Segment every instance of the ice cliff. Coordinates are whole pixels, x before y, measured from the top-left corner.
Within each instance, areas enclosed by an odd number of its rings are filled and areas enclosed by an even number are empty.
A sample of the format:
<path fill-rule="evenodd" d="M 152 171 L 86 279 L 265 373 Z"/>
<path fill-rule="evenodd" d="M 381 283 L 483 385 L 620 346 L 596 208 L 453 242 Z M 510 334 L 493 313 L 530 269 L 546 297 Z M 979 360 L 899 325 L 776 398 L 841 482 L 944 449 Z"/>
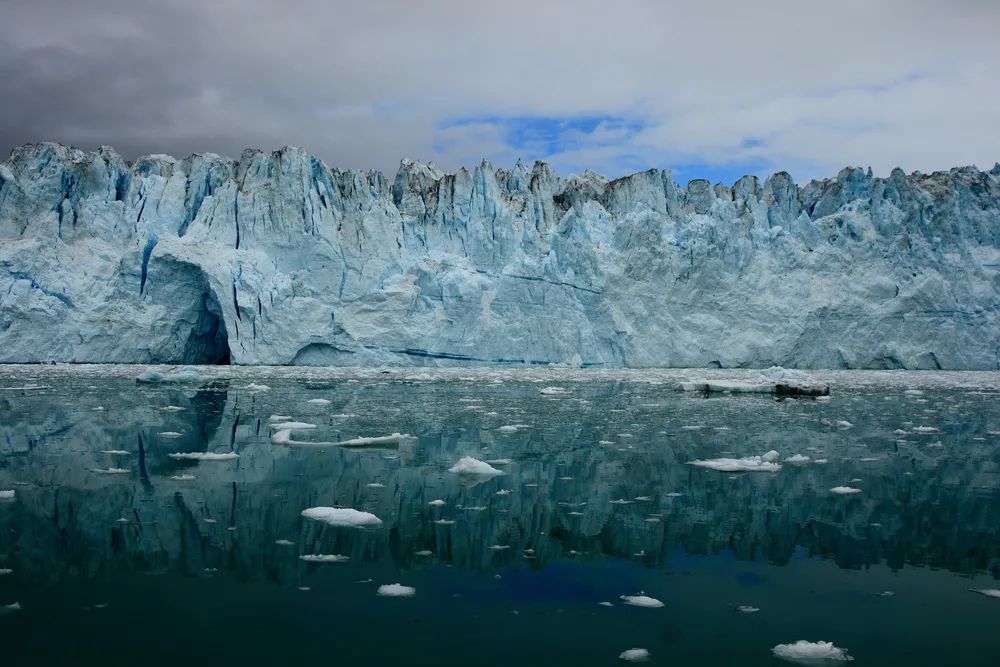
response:
<path fill-rule="evenodd" d="M 371 365 L 385 363 L 556 363 L 603 366 L 792 366 L 796 367 L 994 369 L 1000 367 L 1000 165 L 987 172 L 968 167 L 927 175 L 896 170 L 886 179 L 854 167 L 800 187 L 784 172 L 763 181 L 748 175 L 729 187 L 697 179 L 681 188 L 667 171 L 652 170 L 611 181 L 590 172 L 562 179 L 543 162 L 500 170 L 487 163 L 446 175 L 434 166 L 404 161 L 392 182 L 379 172 L 341 171 L 294 147 L 268 153 L 248 149 L 237 161 L 207 153 L 180 160 L 157 154 L 128 163 L 108 147 L 89 153 L 52 143 L 20 146 L 0 168 L 0 361 Z"/>

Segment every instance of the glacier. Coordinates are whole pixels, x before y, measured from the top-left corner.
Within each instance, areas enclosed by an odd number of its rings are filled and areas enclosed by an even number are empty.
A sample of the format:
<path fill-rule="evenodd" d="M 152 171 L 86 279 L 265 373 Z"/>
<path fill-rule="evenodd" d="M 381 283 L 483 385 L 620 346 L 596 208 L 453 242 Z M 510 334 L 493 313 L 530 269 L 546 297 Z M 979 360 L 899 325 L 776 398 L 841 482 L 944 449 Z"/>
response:
<path fill-rule="evenodd" d="M 797 185 L 787 173 L 741 178 L 731 187 L 697 179 L 682 188 L 668 171 L 651 170 L 610 181 L 592 172 L 561 178 L 543 161 L 502 170 L 487 162 L 449 175 L 434 166 L 404 160 L 392 181 L 377 171 L 335 170 L 301 149 L 247 150 L 236 160 L 208 153 L 181 159 L 155 154 L 127 162 L 108 146 L 90 153 L 52 142 L 17 147 L 0 167 L 0 363 L 127 363 L 374 366 L 381 365 L 558 364 L 587 367 L 744 367 L 960 369 L 1000 369 L 1000 164 L 988 172 L 966 166 L 932 174 L 893 172 L 885 179 L 859 168 L 845 168 L 834 178 Z"/>

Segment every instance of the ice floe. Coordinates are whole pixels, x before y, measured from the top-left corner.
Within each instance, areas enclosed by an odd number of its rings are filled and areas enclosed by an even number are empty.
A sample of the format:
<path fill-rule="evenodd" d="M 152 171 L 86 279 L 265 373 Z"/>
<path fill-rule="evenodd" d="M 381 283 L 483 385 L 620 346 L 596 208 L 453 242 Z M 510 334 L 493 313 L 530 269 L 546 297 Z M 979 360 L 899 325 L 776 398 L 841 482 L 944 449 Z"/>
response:
<path fill-rule="evenodd" d="M 1000 589 L 968 589 L 971 591 L 979 594 L 985 596 L 993 598 L 1000 598 Z"/>
<path fill-rule="evenodd" d="M 663 602 L 655 598 L 648 596 L 641 592 L 639 595 L 623 595 L 619 598 L 626 603 L 625 604 L 638 607 L 649 608 L 659 608 L 664 606 Z"/>
<path fill-rule="evenodd" d="M 179 432 L 171 431 L 159 432 L 159 436 L 166 438 L 177 438 L 182 436 L 183 434 Z"/>
<path fill-rule="evenodd" d="M 740 605 L 735 608 L 738 613 L 750 614 L 759 612 L 760 610 L 759 608 L 749 605 Z"/>
<path fill-rule="evenodd" d="M 295 542 L 285 539 L 277 539 L 279 540 L 275 540 L 275 544 L 281 546 L 294 546 Z"/>
<path fill-rule="evenodd" d="M 195 475 L 185 474 L 181 474 L 179 475 L 175 475 L 170 477 L 171 480 L 178 481 L 190 481 L 196 479 Z"/>
<path fill-rule="evenodd" d="M 91 473 L 92 472 L 99 474 L 113 475 L 120 474 L 126 474 L 130 472 L 128 469 L 113 467 L 103 469 L 95 468 L 91 469 Z"/>
<path fill-rule="evenodd" d="M 442 499 L 436 499 L 431 501 L 430 502 L 429 500 L 428 505 L 432 506 L 436 506 L 438 507 L 446 505 L 446 501 Z"/>
<path fill-rule="evenodd" d="M 802 664 L 821 664 L 825 662 L 845 662 L 854 660 L 846 650 L 835 646 L 832 642 L 819 641 L 815 642 L 800 640 L 790 644 L 780 644 L 773 647 L 772 651 L 775 656 L 785 660 Z"/>
<path fill-rule="evenodd" d="M 120 456 L 129 455 L 131 452 L 124 450 L 100 450 L 100 453 L 108 455 L 116 456 Z"/>
<path fill-rule="evenodd" d="M 321 398 L 316 398 L 310 399 L 306 403 L 322 406 L 328 405 L 332 402 L 330 400 Z"/>
<path fill-rule="evenodd" d="M 837 486 L 830 489 L 830 492 L 837 495 L 845 495 L 858 494 L 862 492 L 860 489 L 854 487 L 844 486 Z"/>
<path fill-rule="evenodd" d="M 306 562 L 321 563 L 341 563 L 349 561 L 350 557 L 338 554 L 305 554 L 299 556 L 299 559 Z"/>
<path fill-rule="evenodd" d="M 254 392 L 260 392 L 267 391 L 271 388 L 267 385 L 255 383 L 249 383 L 245 388 L 246 390 Z"/>
<path fill-rule="evenodd" d="M 239 454 L 232 452 L 225 452 L 221 453 L 213 452 L 175 452 L 167 455 L 171 458 L 177 460 L 217 461 L 230 461 L 239 458 Z"/>
<path fill-rule="evenodd" d="M 346 527 L 372 527 L 381 526 L 382 522 L 376 515 L 351 508 L 319 507 L 313 507 L 302 511 L 301 516 L 310 519 L 324 522 L 333 526 Z"/>
<path fill-rule="evenodd" d="M 399 583 L 381 585 L 377 590 L 377 595 L 384 597 L 410 597 L 414 596 L 416 592 L 415 588 L 403 585 Z"/>
<path fill-rule="evenodd" d="M 16 494 L 14 490 L 0 490 L 0 500 L 13 500 Z"/>
<path fill-rule="evenodd" d="M 201 377 L 196 369 L 186 367 L 172 373 L 164 373 L 154 370 L 148 370 L 142 373 L 136 378 L 136 382 L 144 384 L 167 384 L 196 383 L 201 381 Z"/>
<path fill-rule="evenodd" d="M 783 466 L 776 462 L 780 455 L 776 451 L 771 450 L 763 455 L 740 458 L 721 458 L 689 461 L 688 464 L 703 467 L 722 472 L 779 472 Z"/>
<path fill-rule="evenodd" d="M 644 662 L 649 660 L 650 654 L 648 650 L 644 648 L 632 648 L 624 651 L 619 655 L 619 659 L 630 662 Z"/>
<path fill-rule="evenodd" d="M 462 456 L 460 460 L 449 469 L 449 472 L 462 475 L 477 476 L 485 477 L 490 476 L 503 475 L 504 473 L 485 462 L 469 456 Z"/>
<path fill-rule="evenodd" d="M 811 461 L 811 457 L 800 454 L 795 454 L 784 459 L 784 462 L 791 464 L 802 464 L 807 463 Z"/>

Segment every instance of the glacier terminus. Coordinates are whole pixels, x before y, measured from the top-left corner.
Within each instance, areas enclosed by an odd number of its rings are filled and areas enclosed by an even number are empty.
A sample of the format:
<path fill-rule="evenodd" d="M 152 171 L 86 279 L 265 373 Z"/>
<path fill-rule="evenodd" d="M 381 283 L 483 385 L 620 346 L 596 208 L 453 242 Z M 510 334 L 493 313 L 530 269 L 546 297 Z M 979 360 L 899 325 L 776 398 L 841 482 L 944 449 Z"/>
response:
<path fill-rule="evenodd" d="M 209 153 L 181 159 L 152 154 L 129 163 L 108 147 L 89 153 L 53 142 L 18 147 L 0 167 L 0 363 L 158 363 L 268 365 L 560 364 L 588 367 L 744 367 L 964 369 L 1000 369 L 1000 164 L 987 172 L 968 166 L 926 175 L 895 170 L 885 179 L 859 168 L 845 168 L 836 177 L 799 186 L 783 171 L 762 181 L 746 175 L 730 187 L 699 179 L 681 187 L 668 171 L 651 170 L 610 181 L 592 172 L 560 178 L 544 161 L 501 170 L 488 162 L 447 175 L 435 166 L 404 160 L 392 181 L 377 171 L 337 170 L 299 148 L 244 152 L 237 161 Z"/>

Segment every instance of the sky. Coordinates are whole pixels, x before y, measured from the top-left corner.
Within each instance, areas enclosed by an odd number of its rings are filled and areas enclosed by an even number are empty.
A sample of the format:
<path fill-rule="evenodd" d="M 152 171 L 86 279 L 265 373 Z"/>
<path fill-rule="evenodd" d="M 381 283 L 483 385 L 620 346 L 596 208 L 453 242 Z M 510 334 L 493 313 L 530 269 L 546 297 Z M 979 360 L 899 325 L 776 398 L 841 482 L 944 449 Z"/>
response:
<path fill-rule="evenodd" d="M 111 144 L 128 160 L 149 153 L 215 152 L 237 158 L 244 148 L 302 147 L 336 168 L 379 168 L 391 176 L 404 156 L 452 170 L 488 159 L 497 167 L 543 158 L 564 175 L 589 169 L 614 177 L 654 167 L 672 169 L 680 182 L 699 177 L 731 184 L 738 176 L 787 170 L 798 180 L 834 175 L 844 166 L 930 171 L 971 164 L 990 169 L 1000 157 L 1000 0 L 777 0 L 692 2 L 643 0 L 370 1 L 307 0 L 0 0 L 0 155 L 26 142 L 53 140 L 88 149 Z"/>

